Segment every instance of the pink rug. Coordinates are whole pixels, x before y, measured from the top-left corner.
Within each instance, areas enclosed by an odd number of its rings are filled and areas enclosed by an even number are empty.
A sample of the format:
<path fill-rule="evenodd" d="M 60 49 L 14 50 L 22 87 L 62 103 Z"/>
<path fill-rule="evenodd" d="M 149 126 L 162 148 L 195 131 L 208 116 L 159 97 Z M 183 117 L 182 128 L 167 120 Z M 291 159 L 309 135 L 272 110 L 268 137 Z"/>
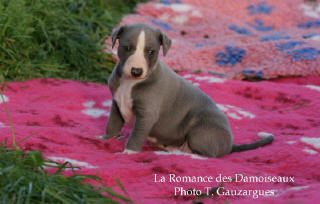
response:
<path fill-rule="evenodd" d="M 174 189 L 186 190 L 194 188 L 206 194 L 206 187 L 213 187 L 218 186 L 220 182 L 215 180 L 220 175 L 234 177 L 236 173 L 259 178 L 261 182 L 246 182 L 238 176 L 238 181 L 224 183 L 225 191 L 235 189 L 249 192 L 249 190 L 260 190 L 260 194 L 255 200 L 253 191 L 248 195 L 210 197 L 204 199 L 204 203 L 211 203 L 216 199 L 221 202 L 226 200 L 232 203 L 254 203 L 258 202 L 279 203 L 317 203 L 320 198 L 319 190 L 320 186 L 320 77 L 291 78 L 272 81 L 264 81 L 259 83 L 229 80 L 215 77 L 210 74 L 200 74 L 180 73 L 187 79 L 212 97 L 229 118 L 236 143 L 247 143 L 258 139 L 258 132 L 267 132 L 275 135 L 275 140 L 273 144 L 251 151 L 235 153 L 216 159 L 203 158 L 196 155 L 182 155 L 178 153 L 170 153 L 162 152 L 146 143 L 141 153 L 132 155 L 120 154 L 123 148 L 130 130 L 126 127 L 123 132 L 124 138 L 104 141 L 96 137 L 104 134 L 111 103 L 111 96 L 107 86 L 91 83 L 83 83 L 67 80 L 45 79 L 37 79 L 24 82 L 14 82 L 8 83 L 4 91 L 5 99 L 12 117 L 18 141 L 32 133 L 37 133 L 22 143 L 21 147 L 27 150 L 41 150 L 48 158 L 58 161 L 70 161 L 75 166 L 81 167 L 81 173 L 98 174 L 106 185 L 123 194 L 114 181 L 116 177 L 120 179 L 132 199 L 137 203 L 191 203 L 195 196 L 189 195 L 182 195 Z M 0 99 L 0 141 L 3 142 L 6 138 L 10 141 L 10 132 L 3 108 L 3 101 Z M 201 176 L 204 180 L 211 176 L 210 182 L 179 182 L 179 176 Z M 293 177 L 294 182 L 267 181 L 271 176 L 286 178 Z M 169 182 L 170 174 L 175 174 L 175 182 Z M 166 182 L 160 182 L 161 175 L 166 178 Z M 268 196 L 272 190 L 274 196 Z"/>
<path fill-rule="evenodd" d="M 261 78 L 275 78 L 279 76 L 297 76 L 320 75 L 320 6 L 314 7 L 301 0 L 280 1 L 276 0 L 261 1 L 251 0 L 230 0 L 226 1 L 218 0 L 163 0 L 154 1 L 138 6 L 135 14 L 124 17 L 121 24 L 142 22 L 161 29 L 173 40 L 173 45 L 164 61 L 177 71 L 203 70 L 209 70 L 229 78 L 243 79 L 248 77 Z M 107 43 L 110 52 L 110 39 Z"/>

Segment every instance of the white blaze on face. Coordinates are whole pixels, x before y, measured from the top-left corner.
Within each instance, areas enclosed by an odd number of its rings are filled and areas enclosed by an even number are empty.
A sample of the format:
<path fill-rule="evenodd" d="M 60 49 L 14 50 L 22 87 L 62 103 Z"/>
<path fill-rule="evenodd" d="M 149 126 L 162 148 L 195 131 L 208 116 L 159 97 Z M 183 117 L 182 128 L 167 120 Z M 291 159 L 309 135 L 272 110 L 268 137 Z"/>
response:
<path fill-rule="evenodd" d="M 135 83 L 135 80 L 126 79 L 122 79 L 120 82 L 120 86 L 117 89 L 115 93 L 114 98 L 120 110 L 122 116 L 126 123 L 128 123 L 132 122 L 133 116 L 132 105 L 132 101 L 131 92 L 132 88 Z"/>
<path fill-rule="evenodd" d="M 139 34 L 138 39 L 137 46 L 135 51 L 127 60 L 124 66 L 124 77 L 121 79 L 120 84 L 115 93 L 114 98 L 120 110 L 122 116 L 126 123 L 130 123 L 133 122 L 134 114 L 133 116 L 132 105 L 132 95 L 131 97 L 132 88 L 135 84 L 143 80 L 145 77 L 147 73 L 147 64 L 146 60 L 144 56 L 145 40 L 145 32 L 143 31 Z M 142 76 L 138 78 L 132 78 L 131 75 L 131 68 L 133 67 L 138 68 L 142 68 L 143 72 Z"/>
<path fill-rule="evenodd" d="M 141 31 L 139 35 L 137 40 L 137 44 L 135 52 L 128 58 L 124 66 L 124 73 L 127 77 L 131 77 L 131 68 L 133 67 L 138 68 L 142 68 L 143 71 L 142 76 L 139 77 L 139 79 L 143 79 L 146 76 L 147 72 L 147 62 L 144 55 L 145 43 L 145 32 L 143 31 Z"/>

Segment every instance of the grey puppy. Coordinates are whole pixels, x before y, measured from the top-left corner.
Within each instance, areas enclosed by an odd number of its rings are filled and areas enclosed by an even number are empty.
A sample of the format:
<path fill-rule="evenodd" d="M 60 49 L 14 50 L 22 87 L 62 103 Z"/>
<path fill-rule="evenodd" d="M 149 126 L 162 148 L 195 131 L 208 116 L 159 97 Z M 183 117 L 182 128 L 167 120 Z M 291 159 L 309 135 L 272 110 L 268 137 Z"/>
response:
<path fill-rule="evenodd" d="M 271 143 L 274 137 L 270 135 L 255 142 L 248 144 L 237 145 L 233 144 L 233 136 L 231 132 L 228 120 L 222 111 L 220 111 L 212 99 L 190 83 L 178 75 L 157 58 L 161 45 L 165 56 L 171 45 L 171 40 L 161 31 L 144 24 L 133 24 L 122 26 L 115 31 L 112 36 L 112 49 L 119 38 L 118 54 L 120 60 L 116 65 L 109 79 L 108 83 L 113 97 L 113 101 L 105 138 L 118 137 L 124 124 L 133 122 L 133 129 L 126 145 L 124 152 L 130 153 L 139 152 L 147 139 L 152 142 L 157 144 L 166 149 L 178 148 L 182 151 L 196 153 L 210 157 L 219 157 L 232 152 L 248 150 L 253 149 Z"/>

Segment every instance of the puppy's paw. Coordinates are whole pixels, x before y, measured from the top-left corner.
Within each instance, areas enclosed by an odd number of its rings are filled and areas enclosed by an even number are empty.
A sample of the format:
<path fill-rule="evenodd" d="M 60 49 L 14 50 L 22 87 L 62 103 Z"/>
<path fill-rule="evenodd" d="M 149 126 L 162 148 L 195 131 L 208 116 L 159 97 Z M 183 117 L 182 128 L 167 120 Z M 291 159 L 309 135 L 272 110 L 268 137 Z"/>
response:
<path fill-rule="evenodd" d="M 126 149 L 121 153 L 126 154 L 134 154 L 139 153 L 137 151 L 129 150 L 130 149 Z"/>

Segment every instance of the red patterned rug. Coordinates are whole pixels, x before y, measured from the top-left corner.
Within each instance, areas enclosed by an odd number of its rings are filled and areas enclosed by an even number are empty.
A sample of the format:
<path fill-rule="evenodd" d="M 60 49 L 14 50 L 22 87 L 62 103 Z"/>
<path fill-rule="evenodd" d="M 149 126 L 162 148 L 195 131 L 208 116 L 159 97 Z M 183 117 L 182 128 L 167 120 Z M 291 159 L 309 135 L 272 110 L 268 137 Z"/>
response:
<path fill-rule="evenodd" d="M 179 71 L 202 70 L 208 70 L 229 78 L 243 79 L 248 77 L 263 78 L 267 79 L 282 76 L 297 76 L 320 75 L 320 8 L 306 3 L 302 0 L 279 1 L 275 0 L 262 1 L 250 0 L 230 0 L 226 1 L 216 0 L 163 0 L 142 4 L 136 8 L 136 14 L 125 16 L 120 24 L 126 24 L 142 22 L 161 29 L 174 41 L 172 47 L 164 61 L 174 69 Z M 106 45 L 111 45 L 109 40 Z"/>
<path fill-rule="evenodd" d="M 130 130 L 127 126 L 123 131 L 123 138 L 107 140 L 102 140 L 98 137 L 104 134 L 111 103 L 111 96 L 107 86 L 89 83 L 52 79 L 39 79 L 22 82 L 12 82 L 7 84 L 5 92 L 5 99 L 12 117 L 18 141 L 30 134 L 35 133 L 32 137 L 20 144 L 25 150 L 40 150 L 49 158 L 59 161 L 70 161 L 75 166 L 81 167 L 81 173 L 99 174 L 105 184 L 113 186 L 116 191 L 122 192 L 115 184 L 114 178 L 119 178 L 124 185 L 130 196 L 136 203 L 189 203 L 196 198 L 183 191 L 194 188 L 206 194 L 206 189 L 220 185 L 219 175 L 233 177 L 237 174 L 263 179 L 259 181 L 246 182 L 245 177 L 238 175 L 236 181 L 224 183 L 225 191 L 235 189 L 245 191 L 251 190 L 251 194 L 233 196 L 222 195 L 218 197 L 211 196 L 203 201 L 210 202 L 214 199 L 221 201 L 228 200 L 234 203 L 247 203 L 259 201 L 281 203 L 289 200 L 293 202 L 316 203 L 320 198 L 319 190 L 320 186 L 320 134 L 319 130 L 320 122 L 320 77 L 292 78 L 272 81 L 254 82 L 227 80 L 204 73 L 200 74 L 181 73 L 184 77 L 212 97 L 229 118 L 236 143 L 247 143 L 258 139 L 258 132 L 267 132 L 275 135 L 275 140 L 273 144 L 255 150 L 239 153 L 235 153 L 216 159 L 203 158 L 196 155 L 185 155 L 177 152 L 169 153 L 158 150 L 146 143 L 141 153 L 130 155 L 120 153 L 123 149 Z M 1 100 L 0 105 L 0 141 L 10 140 L 10 131 Z M 203 182 L 183 182 L 183 176 L 201 176 Z M 295 182 L 280 182 L 278 177 L 285 178 L 293 177 Z M 253 190 L 260 190 L 260 194 L 256 200 Z M 267 180 L 274 176 L 278 179 L 273 182 Z M 160 182 L 161 175 L 166 178 L 166 182 Z M 170 180 L 170 174 L 174 174 L 176 179 Z M 181 187 L 181 193 L 175 191 Z M 272 190 L 274 196 L 269 195 Z M 205 180 L 212 176 L 211 180 Z"/>

